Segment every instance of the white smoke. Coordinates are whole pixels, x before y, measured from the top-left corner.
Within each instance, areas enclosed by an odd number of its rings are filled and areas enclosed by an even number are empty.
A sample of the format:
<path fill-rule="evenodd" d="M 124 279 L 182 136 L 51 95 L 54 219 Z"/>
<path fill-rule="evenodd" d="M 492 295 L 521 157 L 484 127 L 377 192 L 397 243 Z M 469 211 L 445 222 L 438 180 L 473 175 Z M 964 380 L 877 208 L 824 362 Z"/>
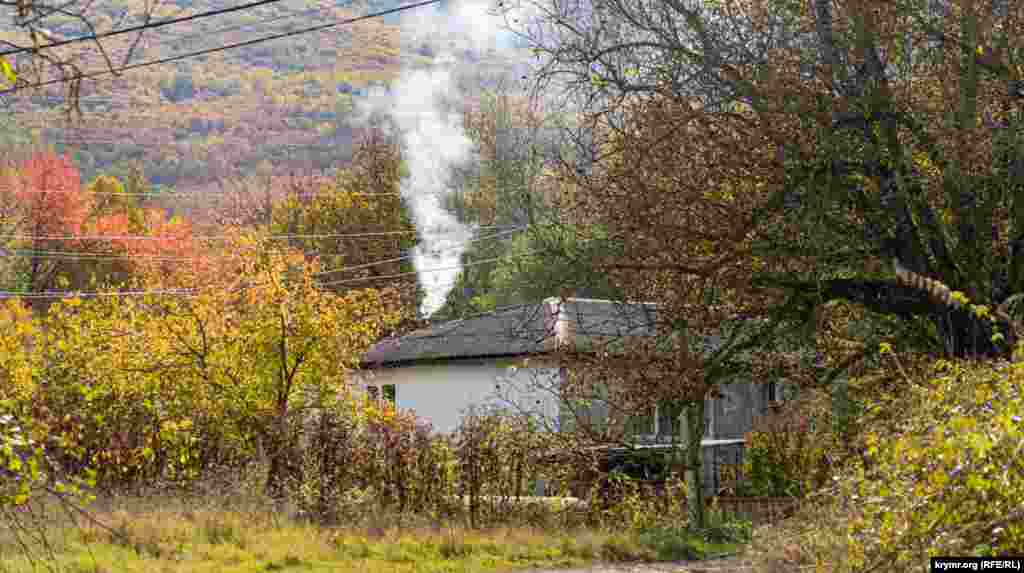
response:
<path fill-rule="evenodd" d="M 464 132 L 458 115 L 444 112 L 444 101 L 452 96 L 452 70 L 448 67 L 434 67 L 430 69 L 404 73 L 394 97 L 395 105 L 393 116 L 403 132 L 403 151 L 410 175 L 402 181 L 401 189 L 408 202 L 421 239 L 414 253 L 413 261 L 425 293 L 420 312 L 425 316 L 429 316 L 442 307 L 460 272 L 461 258 L 475 231 L 458 222 L 454 216 L 442 207 L 442 196 L 448 192 L 451 169 L 473 159 L 473 143 Z"/>
<path fill-rule="evenodd" d="M 474 95 L 464 91 L 474 87 L 474 68 L 467 62 L 495 49 L 495 41 L 502 23 L 501 18 L 491 14 L 487 4 L 480 0 L 463 0 L 456 3 L 449 2 L 445 13 L 435 6 L 412 9 L 402 13 L 401 27 L 403 52 L 433 53 L 432 62 L 403 67 L 400 78 L 388 91 L 376 90 L 367 98 L 369 109 L 360 113 L 381 113 L 391 118 L 401 134 L 403 155 L 409 170 L 409 176 L 401 182 L 401 192 L 407 200 L 421 240 L 414 253 L 413 263 L 425 295 L 420 310 L 422 316 L 430 316 L 443 306 L 461 271 L 461 258 L 476 230 L 457 221 L 454 215 L 443 208 L 443 197 L 451 191 L 451 169 L 475 160 L 473 143 L 463 129 L 463 117 L 452 105 Z"/>

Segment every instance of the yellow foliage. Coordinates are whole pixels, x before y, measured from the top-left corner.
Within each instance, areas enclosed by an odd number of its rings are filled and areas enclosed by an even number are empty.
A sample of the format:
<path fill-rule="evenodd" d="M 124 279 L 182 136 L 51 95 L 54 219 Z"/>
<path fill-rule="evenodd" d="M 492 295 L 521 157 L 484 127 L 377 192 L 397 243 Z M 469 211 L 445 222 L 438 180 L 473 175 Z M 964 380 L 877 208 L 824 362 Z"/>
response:
<path fill-rule="evenodd" d="M 38 323 L 31 314 L 31 310 L 18 301 L 8 300 L 0 307 L 0 400 L 9 399 L 27 399 L 35 389 L 33 376 L 38 362 L 38 339 L 40 332 Z"/>
<path fill-rule="evenodd" d="M 1024 404 L 1019 388 L 1024 387 L 1024 370 L 1015 367 L 941 362 L 931 371 L 932 379 L 917 382 L 886 406 L 901 413 L 898 424 L 866 434 L 867 465 L 856 459 L 835 478 L 839 488 L 831 492 L 836 507 L 856 508 L 845 524 L 847 561 L 833 571 L 856 571 L 868 568 L 891 571 L 911 571 L 935 554 L 984 555 L 1015 554 L 1024 549 L 1024 532 L 1008 526 L 1024 518 L 1024 471 L 1018 454 L 1024 447 L 1024 432 L 1021 428 Z"/>
<path fill-rule="evenodd" d="M 87 455 L 97 466 L 103 479 L 169 469 L 150 467 L 157 448 L 175 475 L 182 477 L 195 469 L 199 448 L 219 434 L 223 442 L 240 448 L 299 402 L 341 392 L 364 352 L 398 317 L 383 292 L 370 288 L 338 294 L 322 289 L 317 282 L 318 262 L 254 234 L 241 234 L 224 248 L 235 257 L 216 257 L 224 266 L 213 273 L 183 265 L 172 274 L 150 273 L 142 287 L 156 288 L 190 282 L 199 289 L 194 296 L 107 297 L 63 300 L 53 305 L 44 317 L 34 317 L 28 309 L 10 300 L 0 307 L 0 400 L 37 401 L 51 412 L 39 421 L 62 435 L 70 455 Z"/>

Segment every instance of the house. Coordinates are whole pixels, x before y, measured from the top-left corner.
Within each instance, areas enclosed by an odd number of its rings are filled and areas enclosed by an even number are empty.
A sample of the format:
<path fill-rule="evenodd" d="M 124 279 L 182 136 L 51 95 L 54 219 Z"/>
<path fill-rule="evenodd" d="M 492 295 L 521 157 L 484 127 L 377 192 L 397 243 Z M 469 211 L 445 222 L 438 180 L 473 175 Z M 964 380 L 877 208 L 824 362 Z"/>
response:
<path fill-rule="evenodd" d="M 546 421 L 553 430 L 567 429 L 572 423 L 558 394 L 566 375 L 553 353 L 561 345 L 584 347 L 591 341 L 653 336 L 657 309 L 653 303 L 626 303 L 580 298 L 551 298 L 538 303 L 512 306 L 431 327 L 401 337 L 384 340 L 370 348 L 363 358 L 358 381 L 369 394 L 394 401 L 398 408 L 411 410 L 431 423 L 436 431 L 447 433 L 455 431 L 464 415 L 474 409 L 493 407 L 528 412 Z M 709 472 L 721 456 L 726 463 L 735 461 L 745 433 L 751 429 L 755 415 L 764 411 L 769 403 L 779 399 L 780 389 L 773 384 L 738 382 L 721 387 L 722 398 L 708 399 L 704 445 L 715 453 L 707 457 Z M 638 447 L 656 447 L 671 440 L 674 413 L 667 408 L 658 408 L 649 416 L 633 423 Z M 603 416 L 600 402 L 593 406 L 595 416 Z"/>

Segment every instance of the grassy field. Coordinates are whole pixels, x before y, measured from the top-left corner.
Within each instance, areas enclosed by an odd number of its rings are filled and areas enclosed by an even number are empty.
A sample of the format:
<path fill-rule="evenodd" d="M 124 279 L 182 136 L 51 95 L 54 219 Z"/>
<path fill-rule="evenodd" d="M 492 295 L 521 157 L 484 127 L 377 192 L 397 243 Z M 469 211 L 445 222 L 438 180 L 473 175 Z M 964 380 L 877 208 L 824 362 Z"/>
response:
<path fill-rule="evenodd" d="M 244 573 L 274 571 L 387 573 L 396 572 L 446 573 L 508 571 L 532 567 L 573 567 L 597 561 L 643 561 L 676 560 L 736 552 L 737 545 L 726 542 L 715 543 L 679 530 L 658 530 L 629 533 L 587 530 L 555 531 L 510 527 L 473 531 L 460 526 L 324 528 L 281 518 L 273 512 L 214 509 L 159 509 L 150 503 L 151 508 L 93 510 L 95 521 L 78 519 L 76 524 L 51 522 L 45 527 L 46 541 L 28 539 L 33 529 L 21 532 L 20 541 L 27 541 L 32 550 L 29 555 L 10 530 L 0 533 L 0 572 L 68 571 L 77 573 L 136 572 L 209 572 Z"/>

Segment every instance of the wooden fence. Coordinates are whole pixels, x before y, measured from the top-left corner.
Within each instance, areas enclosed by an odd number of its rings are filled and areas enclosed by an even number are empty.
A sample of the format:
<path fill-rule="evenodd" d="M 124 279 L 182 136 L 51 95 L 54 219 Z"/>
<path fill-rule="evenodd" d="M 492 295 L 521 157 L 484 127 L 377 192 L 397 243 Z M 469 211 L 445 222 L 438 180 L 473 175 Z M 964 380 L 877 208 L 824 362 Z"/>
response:
<path fill-rule="evenodd" d="M 751 520 L 756 525 L 771 523 L 792 516 L 799 504 L 799 498 L 778 496 L 741 496 L 736 494 L 743 489 L 742 485 L 746 482 L 743 463 L 744 445 L 743 441 L 725 440 L 705 447 L 705 471 L 703 477 L 706 490 L 705 497 L 709 505 L 727 515 Z M 592 503 L 598 500 L 589 499 L 594 485 L 602 478 L 599 474 L 589 474 L 584 478 L 574 482 L 570 490 L 574 498 L 585 499 Z M 631 481 L 643 495 L 663 496 L 666 492 L 666 481 L 656 479 L 638 479 L 634 477 Z M 624 493 L 603 483 L 598 489 L 599 503 L 607 505 L 616 503 Z M 618 452 L 620 456 L 625 456 L 617 450 L 607 450 Z M 606 471 L 611 464 L 601 468 Z"/>

